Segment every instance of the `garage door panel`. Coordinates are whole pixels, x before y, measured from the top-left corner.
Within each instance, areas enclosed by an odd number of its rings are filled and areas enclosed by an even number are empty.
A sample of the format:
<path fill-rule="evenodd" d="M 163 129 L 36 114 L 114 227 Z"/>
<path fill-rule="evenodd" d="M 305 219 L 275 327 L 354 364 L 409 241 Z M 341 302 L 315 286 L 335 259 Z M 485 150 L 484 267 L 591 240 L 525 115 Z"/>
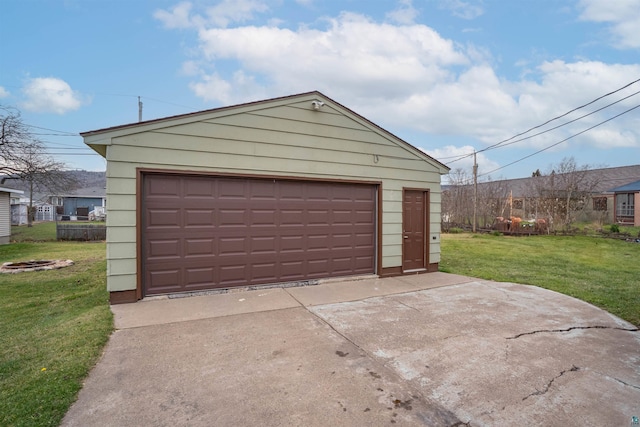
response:
<path fill-rule="evenodd" d="M 373 273 L 375 264 L 375 187 L 368 185 L 259 179 L 150 175 L 144 176 L 143 215 L 143 290 L 146 295 L 194 290 L 273 283 L 352 274 Z"/>
<path fill-rule="evenodd" d="M 175 198 L 174 199 L 180 198 L 180 192 L 181 181 L 177 180 L 170 176 L 156 176 L 154 180 L 148 183 L 146 194 L 148 199 L 152 199 L 156 197 L 160 197 L 163 199 Z"/>
<path fill-rule="evenodd" d="M 249 194 L 251 200 L 270 200 L 275 201 L 277 197 L 277 187 L 275 181 L 271 180 L 254 180 L 250 182 Z"/>
<path fill-rule="evenodd" d="M 224 265 L 219 267 L 219 279 L 220 285 L 225 286 L 225 285 L 230 286 L 248 285 L 247 281 L 246 268 L 246 264 L 243 262 L 242 264 L 230 265 Z"/>
<path fill-rule="evenodd" d="M 297 226 L 300 227 L 304 225 L 302 220 L 303 218 L 303 209 L 281 209 L 279 217 L 279 225 L 282 227 L 293 227 Z"/>
<path fill-rule="evenodd" d="M 185 238 L 184 241 L 185 253 L 185 257 L 189 258 L 190 257 L 211 256 L 216 253 L 215 248 L 215 240 L 211 238 L 193 239 Z"/>
<path fill-rule="evenodd" d="M 251 227 L 275 227 L 277 224 L 277 211 L 274 209 L 251 209 L 249 213 L 249 220 L 248 222 Z"/>
<path fill-rule="evenodd" d="M 173 292 L 180 284 L 182 282 L 181 277 L 181 273 L 180 269 L 159 269 L 154 271 L 150 271 L 148 274 L 148 278 L 150 282 L 154 289 L 161 291 Z"/>
<path fill-rule="evenodd" d="M 181 255 L 180 252 L 180 239 L 170 239 L 168 240 L 158 240 L 148 241 L 148 245 L 147 256 L 149 260 L 162 259 L 162 260 L 173 259 L 179 259 Z"/>
<path fill-rule="evenodd" d="M 148 227 L 178 228 L 179 228 L 180 218 L 180 209 L 149 209 L 147 212 L 147 221 Z"/>
<path fill-rule="evenodd" d="M 213 267 L 206 267 L 202 268 L 185 268 L 185 288 L 196 288 L 200 289 L 203 287 L 208 287 L 216 282 L 215 271 Z"/>
<path fill-rule="evenodd" d="M 260 281 L 266 283 L 275 283 L 278 279 L 279 276 L 278 271 L 278 267 L 275 261 L 270 263 L 256 264 L 251 265 L 251 277 L 252 281 Z"/>
<path fill-rule="evenodd" d="M 184 223 L 185 227 L 200 227 L 209 228 L 214 227 L 215 223 L 215 211 L 212 209 L 184 209 Z"/>
<path fill-rule="evenodd" d="M 278 251 L 278 240 L 276 236 L 262 236 L 260 237 L 252 237 L 250 243 L 250 253 L 254 255 L 276 255 Z"/>
<path fill-rule="evenodd" d="M 215 181 L 205 178 L 196 178 L 184 181 L 183 179 L 182 183 L 184 187 L 184 198 L 189 198 L 202 199 L 200 198 L 208 199 L 215 194 Z"/>
<path fill-rule="evenodd" d="M 375 237 L 373 233 L 354 233 L 354 246 L 357 248 L 369 248 L 373 247 L 375 241 Z"/>
<path fill-rule="evenodd" d="M 247 237 L 241 236 L 243 237 L 228 237 L 219 239 L 219 248 L 218 253 L 220 257 L 233 256 L 247 256 L 248 250 Z"/>
<path fill-rule="evenodd" d="M 219 221 L 217 226 L 221 228 L 230 227 L 246 227 L 246 209 L 225 209 L 221 208 L 218 210 L 219 214 Z"/>
<path fill-rule="evenodd" d="M 217 180 L 217 185 L 217 198 L 221 200 L 245 200 L 247 197 L 247 193 L 246 188 L 248 183 L 246 180 L 236 179 L 224 179 L 222 178 Z"/>

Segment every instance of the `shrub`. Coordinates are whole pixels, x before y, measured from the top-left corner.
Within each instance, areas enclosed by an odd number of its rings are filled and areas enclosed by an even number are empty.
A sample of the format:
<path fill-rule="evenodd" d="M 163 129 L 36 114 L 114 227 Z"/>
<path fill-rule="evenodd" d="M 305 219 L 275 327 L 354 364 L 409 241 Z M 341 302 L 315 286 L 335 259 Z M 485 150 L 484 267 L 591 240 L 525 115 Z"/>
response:
<path fill-rule="evenodd" d="M 458 234 L 463 232 L 463 229 L 458 227 L 453 227 L 448 231 L 453 234 Z"/>
<path fill-rule="evenodd" d="M 619 233 L 620 231 L 619 225 L 617 224 L 612 224 L 610 227 L 610 231 L 613 233 Z"/>
<path fill-rule="evenodd" d="M 496 230 L 497 231 L 493 231 L 490 233 L 494 236 L 501 236 L 504 234 L 502 233 L 501 232 Z"/>

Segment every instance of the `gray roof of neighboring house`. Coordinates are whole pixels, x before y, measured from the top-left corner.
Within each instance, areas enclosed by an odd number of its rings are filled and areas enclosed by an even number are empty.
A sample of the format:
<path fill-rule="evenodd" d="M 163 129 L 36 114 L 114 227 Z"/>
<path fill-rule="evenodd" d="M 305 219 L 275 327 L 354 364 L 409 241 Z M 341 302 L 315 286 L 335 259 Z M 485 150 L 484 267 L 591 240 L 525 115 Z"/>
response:
<path fill-rule="evenodd" d="M 610 190 L 610 191 L 615 192 L 639 192 L 640 190 L 640 180 L 633 182 Z"/>
<path fill-rule="evenodd" d="M 80 188 L 65 194 L 60 194 L 56 196 L 60 197 L 71 197 L 94 198 L 106 198 L 106 189 L 103 187 L 87 187 L 85 188 Z"/>
<path fill-rule="evenodd" d="M 620 187 L 631 183 L 640 179 L 640 165 L 625 166 L 610 168 L 593 169 L 586 171 L 589 176 L 597 179 L 597 183 L 593 190 L 593 194 L 611 193 L 616 189 Z M 511 191 L 514 197 L 526 197 L 531 192 L 533 180 L 537 178 L 548 179 L 549 175 L 544 175 L 540 177 L 532 177 L 513 179 L 492 181 L 488 183 L 479 183 L 478 186 L 486 185 L 497 182 L 506 187 L 507 191 Z"/>

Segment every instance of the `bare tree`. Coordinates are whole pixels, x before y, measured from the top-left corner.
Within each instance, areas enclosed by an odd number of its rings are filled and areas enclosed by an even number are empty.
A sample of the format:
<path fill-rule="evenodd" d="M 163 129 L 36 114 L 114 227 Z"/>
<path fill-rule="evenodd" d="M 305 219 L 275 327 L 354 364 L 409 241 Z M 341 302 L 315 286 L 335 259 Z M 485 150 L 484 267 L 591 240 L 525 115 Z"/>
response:
<path fill-rule="evenodd" d="M 13 108 L 0 105 L 0 174 L 10 176 L 19 171 L 16 164 L 20 150 L 24 148 L 33 141 L 33 137 L 23 122 L 19 111 Z"/>
<path fill-rule="evenodd" d="M 66 165 L 43 153 L 44 147 L 39 142 L 32 142 L 32 143 L 20 149 L 14 161 L 17 171 L 14 175 L 17 178 L 22 180 L 28 184 L 30 197 L 28 211 L 28 226 L 31 227 L 35 212 L 33 196 L 35 192 L 41 192 L 45 191 L 51 194 L 57 194 L 67 192 L 76 188 L 78 184 L 75 178 L 66 171 Z"/>
<path fill-rule="evenodd" d="M 462 169 L 458 168 L 450 172 L 449 177 L 449 183 L 443 192 L 442 207 L 443 227 L 446 231 L 449 225 L 460 225 L 471 224 L 471 220 L 473 209 L 473 195 L 472 178 Z"/>
<path fill-rule="evenodd" d="M 45 147 L 27 128 L 22 119 L 18 110 L 8 107 L 0 106 L 0 174 L 5 175 L 1 182 L 7 179 L 22 180 L 28 184 L 30 196 L 28 211 L 28 227 L 32 225 L 35 212 L 33 204 L 33 198 L 34 192 L 47 191 L 51 193 L 67 192 L 77 186 L 75 178 L 66 171 L 66 165 L 45 154 Z"/>
<path fill-rule="evenodd" d="M 489 180 L 478 187 L 478 213 L 481 220 L 481 225 L 487 227 L 492 225 L 496 217 L 502 216 L 502 201 L 506 199 L 508 194 L 508 190 L 504 180 L 495 181 Z"/>
<path fill-rule="evenodd" d="M 550 219 L 552 228 L 561 224 L 567 230 L 575 220 L 576 216 L 586 208 L 593 192 L 598 184 L 598 177 L 588 172 L 593 168 L 589 165 L 577 166 L 574 157 L 564 158 L 558 165 L 552 165 L 551 170 L 548 174 L 533 177 L 533 193 L 537 196 L 536 205 L 536 210 Z"/>

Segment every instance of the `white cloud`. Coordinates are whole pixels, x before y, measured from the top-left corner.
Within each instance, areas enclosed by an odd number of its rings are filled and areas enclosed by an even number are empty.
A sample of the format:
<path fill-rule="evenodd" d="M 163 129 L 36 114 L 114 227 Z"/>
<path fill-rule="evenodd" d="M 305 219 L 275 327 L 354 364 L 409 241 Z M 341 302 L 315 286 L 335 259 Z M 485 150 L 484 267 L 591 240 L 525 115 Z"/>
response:
<path fill-rule="evenodd" d="M 638 30 L 640 27 L 640 0 L 580 0 L 578 7 L 582 10 L 579 20 L 606 23 L 610 25 L 609 30 L 613 38 L 612 42 L 615 47 L 622 49 L 636 49 L 640 48 L 640 33 Z"/>
<path fill-rule="evenodd" d="M 399 0 L 399 6 L 397 9 L 387 13 L 387 18 L 394 22 L 404 25 L 409 25 L 414 23 L 416 18 L 419 14 L 418 10 L 414 8 L 412 4 L 412 0 Z"/>
<path fill-rule="evenodd" d="M 384 127 L 424 132 L 433 135 L 449 135 L 477 141 L 476 151 L 501 141 L 624 85 L 640 74 L 640 65 L 608 64 L 596 61 L 551 61 L 528 65 L 528 72 L 514 81 L 497 75 L 491 53 L 482 47 L 463 46 L 443 37 L 428 26 L 419 24 L 401 25 L 377 22 L 356 13 L 343 13 L 336 17 L 325 19 L 323 28 L 303 26 L 293 29 L 270 26 L 237 26 L 233 28 L 220 28 L 211 23 L 198 28 L 196 54 L 183 67 L 183 72 L 194 79 L 190 86 L 196 95 L 208 101 L 225 105 L 313 90 L 320 90 Z M 630 117 L 622 116 L 604 128 L 607 132 L 590 132 L 557 147 L 600 146 L 606 144 L 626 147 L 640 144 L 640 126 Z M 639 102 L 634 98 L 604 112 L 585 118 L 576 124 L 517 143 L 513 148 L 544 148 L 611 116 Z M 622 96 L 640 89 L 638 84 L 617 95 Z M 495 152 L 489 151 L 483 160 L 488 165 Z M 611 101 L 606 98 L 592 108 L 600 107 Z M 407 0 L 400 5 L 412 6 Z"/>
<path fill-rule="evenodd" d="M 0 99 L 8 97 L 10 94 L 4 87 L 0 86 Z"/>
<path fill-rule="evenodd" d="M 217 5 L 207 9 L 208 21 L 221 27 L 226 27 L 228 24 L 238 22 L 245 22 L 253 19 L 256 13 L 265 13 L 269 8 L 264 2 L 255 0 L 223 0 Z"/>
<path fill-rule="evenodd" d="M 461 169 L 468 173 L 471 177 L 474 162 L 473 153 L 477 149 L 469 145 L 460 146 L 448 145 L 443 147 L 439 147 L 435 149 L 427 149 L 419 148 L 429 155 L 439 161 L 448 165 L 452 170 Z M 480 175 L 499 168 L 499 164 L 494 161 L 490 160 L 488 156 L 484 153 L 477 153 L 476 157 L 476 161 L 478 165 L 478 174 Z"/>
<path fill-rule="evenodd" d="M 162 22 L 166 28 L 173 29 L 196 28 L 202 28 L 208 25 L 224 28 L 233 23 L 245 22 L 253 19 L 257 13 L 264 13 L 270 9 L 264 1 L 256 0 L 223 0 L 214 6 L 208 7 L 203 14 L 192 14 L 193 5 L 189 2 L 183 2 L 178 4 L 169 10 L 156 10 L 153 15 L 154 17 Z"/>
<path fill-rule="evenodd" d="M 470 20 L 474 19 L 480 16 L 484 13 L 484 9 L 480 6 L 481 2 L 477 2 L 480 4 L 472 4 L 474 3 L 469 1 L 455 0 L 441 0 L 441 7 L 450 10 L 454 16 L 458 17 L 463 19 Z"/>
<path fill-rule="evenodd" d="M 72 90 L 68 83 L 63 80 L 52 77 L 44 78 L 33 78 L 27 81 L 22 90 L 26 99 L 20 104 L 25 110 L 37 112 L 52 112 L 58 114 L 63 114 L 69 111 L 77 110 L 83 104 L 83 100 L 81 96 L 78 92 Z"/>
<path fill-rule="evenodd" d="M 217 61 L 226 59 L 239 61 L 244 72 L 265 76 L 274 86 L 273 90 L 287 92 L 326 88 L 330 93 L 343 92 L 365 98 L 376 96 L 388 99 L 405 97 L 414 92 L 418 86 L 427 87 L 442 79 L 446 79 L 449 73 L 444 66 L 466 64 L 468 60 L 462 51 L 457 50 L 452 42 L 442 38 L 433 30 L 423 25 L 401 26 L 375 23 L 360 15 L 346 13 L 328 21 L 328 27 L 324 30 L 301 28 L 296 31 L 271 27 L 255 27 L 251 26 L 225 29 L 214 28 L 199 31 L 201 53 L 208 61 Z"/>
<path fill-rule="evenodd" d="M 192 5 L 190 2 L 182 2 L 173 7 L 170 11 L 160 10 L 156 10 L 152 16 L 163 23 L 167 29 L 189 28 L 195 25 L 190 16 Z"/>
<path fill-rule="evenodd" d="M 246 101 L 253 101 L 263 99 L 269 96 L 262 87 L 255 82 L 252 76 L 247 75 L 240 70 L 235 72 L 230 81 L 224 79 L 215 73 L 209 75 L 203 74 L 202 81 L 191 83 L 190 87 L 197 96 L 207 101 L 220 101 L 225 104 L 231 104 Z"/>

